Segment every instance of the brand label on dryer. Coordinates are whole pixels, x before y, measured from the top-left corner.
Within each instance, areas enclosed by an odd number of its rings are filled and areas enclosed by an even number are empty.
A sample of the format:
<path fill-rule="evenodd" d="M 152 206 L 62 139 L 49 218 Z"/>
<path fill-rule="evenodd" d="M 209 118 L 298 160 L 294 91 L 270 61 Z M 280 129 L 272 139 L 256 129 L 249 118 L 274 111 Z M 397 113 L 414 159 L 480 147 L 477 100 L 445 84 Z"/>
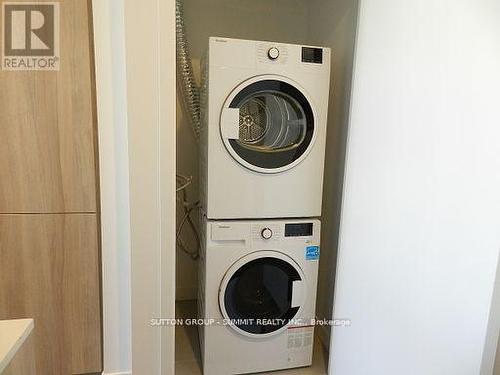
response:
<path fill-rule="evenodd" d="M 320 247 L 318 246 L 307 246 L 305 252 L 306 260 L 318 260 L 320 256 Z"/>

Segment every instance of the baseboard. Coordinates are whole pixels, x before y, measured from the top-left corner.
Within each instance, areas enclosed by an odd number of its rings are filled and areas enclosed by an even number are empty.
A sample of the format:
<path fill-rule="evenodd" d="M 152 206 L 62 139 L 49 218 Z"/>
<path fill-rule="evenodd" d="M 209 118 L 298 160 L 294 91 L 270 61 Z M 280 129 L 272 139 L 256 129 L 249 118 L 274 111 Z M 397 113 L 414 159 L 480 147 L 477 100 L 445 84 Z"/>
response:
<path fill-rule="evenodd" d="M 102 375 L 132 375 L 132 372 L 128 371 L 130 372 L 112 372 L 114 373 L 107 372 L 103 372 Z"/>

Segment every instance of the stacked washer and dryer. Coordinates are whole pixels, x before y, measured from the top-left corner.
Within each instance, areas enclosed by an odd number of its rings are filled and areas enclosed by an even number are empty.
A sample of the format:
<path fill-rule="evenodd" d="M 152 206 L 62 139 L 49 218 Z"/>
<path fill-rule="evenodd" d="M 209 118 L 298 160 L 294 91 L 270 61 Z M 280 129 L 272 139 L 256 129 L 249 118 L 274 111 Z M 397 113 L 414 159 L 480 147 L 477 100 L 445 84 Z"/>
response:
<path fill-rule="evenodd" d="M 204 375 L 245 374 L 311 365 L 320 242 L 320 223 L 326 131 L 330 75 L 330 50 L 325 48 L 223 38 L 210 38 L 209 47 L 202 65 L 202 156 L 201 160 L 202 246 L 200 257 L 198 309 L 200 318 L 212 323 L 201 326 L 199 332 Z"/>

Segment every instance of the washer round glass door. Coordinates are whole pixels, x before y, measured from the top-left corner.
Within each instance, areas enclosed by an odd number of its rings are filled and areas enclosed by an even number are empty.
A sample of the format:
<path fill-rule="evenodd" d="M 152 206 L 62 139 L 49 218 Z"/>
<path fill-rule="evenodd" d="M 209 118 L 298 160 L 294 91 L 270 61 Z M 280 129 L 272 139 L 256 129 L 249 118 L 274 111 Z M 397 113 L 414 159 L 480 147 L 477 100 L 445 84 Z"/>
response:
<path fill-rule="evenodd" d="M 272 251 L 259 251 L 240 259 L 227 272 L 221 284 L 219 295 L 219 303 L 223 316 L 236 331 L 247 336 L 258 337 L 268 336 L 277 333 L 286 328 L 290 321 L 296 317 L 304 301 L 305 279 L 301 269 L 294 261 L 283 253 Z"/>
<path fill-rule="evenodd" d="M 266 173 L 275 173 L 291 168 L 300 162 L 307 154 L 313 144 L 315 133 L 315 115 L 309 99 L 304 91 L 295 83 L 282 77 L 272 76 L 260 76 L 244 83 L 233 92 L 226 102 L 221 115 L 221 134 L 226 147 L 233 157 L 242 165 L 253 170 Z"/>

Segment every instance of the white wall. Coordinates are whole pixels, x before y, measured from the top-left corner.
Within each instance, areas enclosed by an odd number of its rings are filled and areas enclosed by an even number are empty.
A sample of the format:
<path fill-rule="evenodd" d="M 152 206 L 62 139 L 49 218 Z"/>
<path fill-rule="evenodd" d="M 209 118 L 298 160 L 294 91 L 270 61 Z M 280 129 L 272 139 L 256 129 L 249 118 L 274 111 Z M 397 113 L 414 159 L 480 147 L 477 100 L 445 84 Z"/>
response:
<path fill-rule="evenodd" d="M 344 164 L 345 144 L 349 114 L 350 95 L 356 26 L 358 1 L 352 0 L 313 0 L 309 2 L 308 27 L 308 42 L 314 44 L 332 48 L 332 67 L 329 106 L 323 201 L 321 258 L 318 289 L 317 312 L 319 319 L 329 319 L 332 315 L 335 274 L 341 199 Z M 328 346 L 330 330 L 327 325 L 318 330 L 324 343 Z"/>
<path fill-rule="evenodd" d="M 175 63 L 174 0 L 160 1 L 99 0 L 93 2 L 94 32 L 100 155 L 102 239 L 104 374 L 115 375 L 137 374 L 174 374 L 174 327 L 155 328 L 150 325 L 150 318 L 174 317 L 175 278 L 175 127 Z"/>
<path fill-rule="evenodd" d="M 175 59 L 174 0 L 124 0 L 127 84 L 130 190 L 131 242 L 132 348 L 132 372 L 137 375 L 172 375 L 174 371 L 175 332 L 172 326 L 160 328 L 150 324 L 151 318 L 174 317 L 175 297 L 175 142 Z"/>
<path fill-rule="evenodd" d="M 307 41 L 307 0 L 252 0 L 251 2 L 242 0 L 184 0 L 185 16 L 188 38 L 191 48 L 195 71 L 199 73 L 199 61 L 206 48 L 209 36 L 216 36 L 263 40 L 271 40 L 301 44 Z M 187 118 L 180 106 L 181 98 L 178 98 L 177 137 L 177 168 L 179 173 L 194 176 L 194 183 L 188 190 L 189 197 L 195 201 L 198 196 L 198 149 Z M 197 265 L 183 252 L 177 251 L 177 299 L 195 299 L 197 286 Z M 192 236 L 188 230 L 184 237 L 192 248 L 196 247 Z M 178 210 L 178 219 L 182 218 L 182 211 Z"/>
<path fill-rule="evenodd" d="M 171 15 L 175 14 L 175 0 L 158 0 L 157 4 L 158 24 L 157 22 L 158 44 L 159 77 L 158 81 L 159 117 L 160 136 L 158 141 L 160 145 L 159 165 L 160 181 L 160 203 L 161 249 L 160 260 L 161 264 L 160 295 L 161 304 L 160 309 L 162 317 L 175 318 L 176 243 L 176 219 L 175 215 L 176 203 L 176 129 L 174 125 L 176 121 L 176 71 L 175 18 Z M 159 374 L 164 375 L 175 375 L 175 327 L 163 327 L 161 331 L 161 364 Z"/>
<path fill-rule="evenodd" d="M 335 301 L 335 316 L 352 319 L 352 327 L 334 329 L 331 346 L 333 353 L 330 363 L 330 373 L 337 375 L 383 374 L 388 375 L 479 375 L 484 351 L 491 349 L 485 346 L 500 244 L 500 114 L 498 107 L 500 82 L 500 2 L 493 0 L 414 1 L 410 0 L 361 0 L 348 144 Z"/>
<path fill-rule="evenodd" d="M 122 0 L 93 0 L 93 16 L 98 114 L 101 218 L 102 258 L 102 285 L 104 374 L 128 374 L 131 369 L 131 321 L 130 274 L 130 237 L 128 149 L 125 55 L 123 4 Z"/>
<path fill-rule="evenodd" d="M 500 375 L 500 339 L 498 343 L 497 342 L 496 360 L 495 364 L 494 371 L 493 375 Z"/>

